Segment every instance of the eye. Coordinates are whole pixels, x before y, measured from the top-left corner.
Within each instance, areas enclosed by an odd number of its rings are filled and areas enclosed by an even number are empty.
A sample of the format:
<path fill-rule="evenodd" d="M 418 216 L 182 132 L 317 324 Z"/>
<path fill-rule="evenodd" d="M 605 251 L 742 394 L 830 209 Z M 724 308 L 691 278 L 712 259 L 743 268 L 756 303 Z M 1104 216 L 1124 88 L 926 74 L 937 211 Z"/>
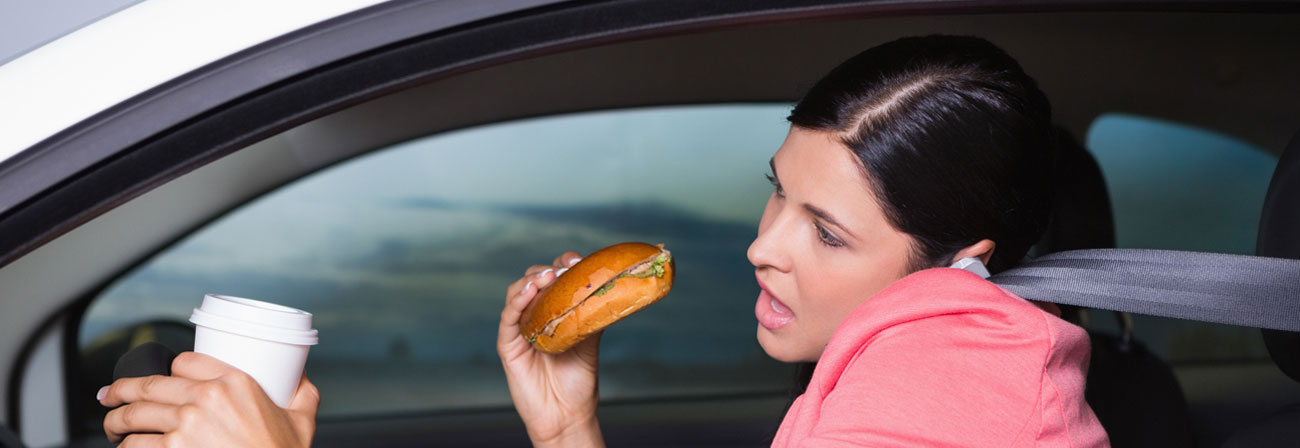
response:
<path fill-rule="evenodd" d="M 840 247 L 844 246 L 844 242 L 837 237 L 823 226 L 819 223 L 815 222 L 813 224 L 817 232 L 820 242 L 825 245 L 831 247 Z"/>
<path fill-rule="evenodd" d="M 765 174 L 765 178 L 771 183 L 774 189 L 776 195 L 783 198 L 785 197 L 785 193 L 778 179 L 774 176 L 770 174 Z"/>

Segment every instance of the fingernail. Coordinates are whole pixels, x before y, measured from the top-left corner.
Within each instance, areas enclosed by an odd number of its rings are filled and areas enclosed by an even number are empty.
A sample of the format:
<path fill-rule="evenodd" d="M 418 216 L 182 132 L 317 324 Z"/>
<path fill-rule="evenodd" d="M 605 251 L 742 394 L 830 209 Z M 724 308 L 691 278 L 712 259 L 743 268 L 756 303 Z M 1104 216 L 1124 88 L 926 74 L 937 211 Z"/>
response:
<path fill-rule="evenodd" d="M 521 295 L 524 291 L 526 291 L 533 285 L 533 281 L 531 280 L 529 280 L 525 285 L 521 291 Z"/>
<path fill-rule="evenodd" d="M 571 266 L 582 260 L 582 257 L 578 256 L 580 257 L 576 257 L 570 260 L 568 264 Z"/>
<path fill-rule="evenodd" d="M 569 268 L 565 267 L 567 268 L 562 268 L 556 271 L 556 275 L 557 277 L 561 275 L 569 269 Z"/>
<path fill-rule="evenodd" d="M 109 386 L 104 386 L 98 390 L 96 397 L 96 401 L 103 401 L 106 396 L 109 389 Z"/>
<path fill-rule="evenodd" d="M 537 279 L 542 277 L 547 273 L 553 271 L 553 268 L 547 268 L 542 271 L 538 272 L 536 275 Z"/>

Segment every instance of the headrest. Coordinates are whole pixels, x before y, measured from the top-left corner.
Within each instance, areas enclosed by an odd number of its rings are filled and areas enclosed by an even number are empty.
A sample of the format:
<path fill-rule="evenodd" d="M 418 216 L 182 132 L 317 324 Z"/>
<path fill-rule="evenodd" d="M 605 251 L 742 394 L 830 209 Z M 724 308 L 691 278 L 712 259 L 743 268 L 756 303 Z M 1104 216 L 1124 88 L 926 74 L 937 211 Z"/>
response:
<path fill-rule="evenodd" d="M 1056 172 L 1055 199 L 1049 226 L 1035 249 L 1037 255 L 1068 250 L 1085 249 L 1113 248 L 1115 244 L 1115 232 L 1111 206 L 1104 178 L 1097 162 L 1090 152 L 1064 129 L 1058 127 L 1055 132 L 1055 141 L 1058 158 Z"/>
<path fill-rule="evenodd" d="M 1262 211 L 1256 250 L 1256 255 L 1280 258 L 1300 259 L 1300 132 L 1296 133 L 1283 152 L 1271 180 Z M 1283 372 L 1296 381 L 1300 381 L 1300 333 L 1271 330 L 1263 330 L 1265 342 L 1271 357 Z"/>

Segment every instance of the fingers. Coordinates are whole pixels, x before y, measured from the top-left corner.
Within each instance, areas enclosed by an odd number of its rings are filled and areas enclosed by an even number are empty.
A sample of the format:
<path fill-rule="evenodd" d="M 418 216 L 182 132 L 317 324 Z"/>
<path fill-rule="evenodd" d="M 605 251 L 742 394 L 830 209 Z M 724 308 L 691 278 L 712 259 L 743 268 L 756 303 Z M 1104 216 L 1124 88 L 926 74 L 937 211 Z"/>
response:
<path fill-rule="evenodd" d="M 525 276 L 536 275 L 544 271 L 554 270 L 557 266 L 549 265 L 542 265 L 534 265 L 527 268 L 525 272 Z"/>
<path fill-rule="evenodd" d="M 304 375 L 301 379 L 297 390 L 287 409 L 292 414 L 290 418 L 298 422 L 294 426 L 299 435 L 300 439 L 307 442 L 307 446 L 311 446 L 310 442 L 314 437 L 316 426 L 315 422 L 321 398 L 318 388 Z"/>
<path fill-rule="evenodd" d="M 571 350 L 575 355 L 594 366 L 597 365 L 600 341 L 603 335 L 603 330 L 591 335 L 587 338 L 577 343 Z"/>
<path fill-rule="evenodd" d="M 534 265 L 525 270 L 525 275 L 511 284 L 507 289 L 506 304 L 502 312 L 499 328 L 498 341 L 499 351 L 515 340 L 520 337 L 518 322 L 524 311 L 540 290 L 550 285 L 554 280 L 571 266 L 581 260 L 581 255 L 576 252 L 570 251 L 562 254 L 554 260 L 553 265 Z"/>
<path fill-rule="evenodd" d="M 556 278 L 563 274 L 571 267 L 583 258 L 576 252 L 570 251 L 562 254 L 553 261 L 554 266 L 559 266 L 555 273 Z"/>
<path fill-rule="evenodd" d="M 164 447 L 168 446 L 166 438 L 163 434 L 137 434 L 128 435 L 117 448 L 149 448 Z"/>
<path fill-rule="evenodd" d="M 176 446 L 284 446 L 304 446 L 303 441 L 310 444 L 319 395 L 314 385 L 303 377 L 289 413 L 275 406 L 250 376 L 210 356 L 187 352 L 179 355 L 173 365 L 173 376 L 158 376 L 119 379 L 102 392 L 101 403 L 107 406 L 124 405 L 107 413 L 104 422 L 104 431 L 111 442 L 122 441 L 125 447 Z M 197 380 L 180 375 L 207 379 Z"/>
<path fill-rule="evenodd" d="M 531 348 L 521 333 L 520 324 L 521 316 L 531 302 L 538 295 L 541 281 L 528 281 L 518 294 L 507 298 L 507 302 L 502 312 L 498 333 L 498 353 L 504 359 L 516 357 Z M 554 278 L 554 272 L 543 272 L 544 279 L 547 283 Z"/>
<path fill-rule="evenodd" d="M 180 426 L 180 411 L 181 407 L 170 405 L 148 402 L 141 402 L 126 405 L 110 411 L 106 416 L 104 422 L 104 430 L 111 443 L 119 441 L 126 435 L 132 433 L 161 433 L 173 431 Z"/>
<path fill-rule="evenodd" d="M 180 377 L 203 381 L 215 379 L 221 376 L 240 371 L 234 367 L 211 356 L 190 351 L 180 353 L 173 361 L 171 367 L 172 375 Z"/>
<path fill-rule="evenodd" d="M 549 283 L 554 277 L 555 268 L 553 266 L 539 265 L 534 265 L 526 270 L 525 275 L 514 282 L 507 288 L 507 301 L 519 294 L 524 289 L 531 285 L 539 285 L 539 289 Z"/>
<path fill-rule="evenodd" d="M 509 297 L 506 305 L 502 312 L 498 335 L 499 343 L 505 343 L 519 336 L 519 320 L 530 301 L 536 296 L 539 288 L 535 285 L 530 283 L 514 297 Z"/>
<path fill-rule="evenodd" d="M 538 282 L 537 274 L 532 275 L 526 275 L 517 280 L 507 288 L 506 301 L 507 306 L 516 298 L 526 290 L 535 286 Z M 549 271 L 543 271 L 543 275 L 549 273 Z"/>
<path fill-rule="evenodd" d="M 190 379 L 173 376 L 152 375 L 154 376 L 118 379 L 108 389 L 100 403 L 107 407 L 114 407 L 127 403 L 142 401 L 149 401 L 166 404 L 181 405 L 193 401 L 193 386 L 196 382 Z"/>
<path fill-rule="evenodd" d="M 572 266 L 582 259 L 582 256 L 578 253 L 573 251 L 569 251 L 562 254 L 555 259 L 552 264 L 556 266 L 567 268 Z"/>
<path fill-rule="evenodd" d="M 525 270 L 525 275 L 508 286 L 506 295 L 508 300 L 516 296 L 531 283 L 536 285 L 540 288 L 545 288 L 552 280 L 565 272 L 570 267 L 582 259 L 581 255 L 576 252 L 570 251 L 562 254 L 554 260 L 552 265 L 533 265 Z"/>
<path fill-rule="evenodd" d="M 315 418 L 320 402 L 320 395 L 318 390 L 304 374 L 301 380 L 297 390 L 288 408 L 289 410 L 303 412 Z"/>
<path fill-rule="evenodd" d="M 507 292 L 507 302 L 519 295 L 526 289 L 530 287 L 535 287 L 539 290 L 547 287 L 557 278 L 559 274 L 563 273 L 568 268 L 561 268 L 557 270 L 554 266 L 537 265 L 527 271 L 531 272 L 517 280 L 508 287 Z"/>

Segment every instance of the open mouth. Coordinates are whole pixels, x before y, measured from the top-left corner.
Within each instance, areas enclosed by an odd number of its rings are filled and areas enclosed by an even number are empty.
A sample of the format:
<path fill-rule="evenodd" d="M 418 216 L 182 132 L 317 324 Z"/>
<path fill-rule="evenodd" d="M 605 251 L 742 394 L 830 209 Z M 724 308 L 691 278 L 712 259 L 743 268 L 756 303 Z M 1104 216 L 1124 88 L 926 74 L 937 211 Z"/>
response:
<path fill-rule="evenodd" d="M 768 290 L 760 279 L 759 284 L 761 291 L 758 297 L 755 309 L 755 315 L 761 325 L 770 330 L 775 330 L 783 327 L 794 321 L 795 317 L 793 311 Z"/>

